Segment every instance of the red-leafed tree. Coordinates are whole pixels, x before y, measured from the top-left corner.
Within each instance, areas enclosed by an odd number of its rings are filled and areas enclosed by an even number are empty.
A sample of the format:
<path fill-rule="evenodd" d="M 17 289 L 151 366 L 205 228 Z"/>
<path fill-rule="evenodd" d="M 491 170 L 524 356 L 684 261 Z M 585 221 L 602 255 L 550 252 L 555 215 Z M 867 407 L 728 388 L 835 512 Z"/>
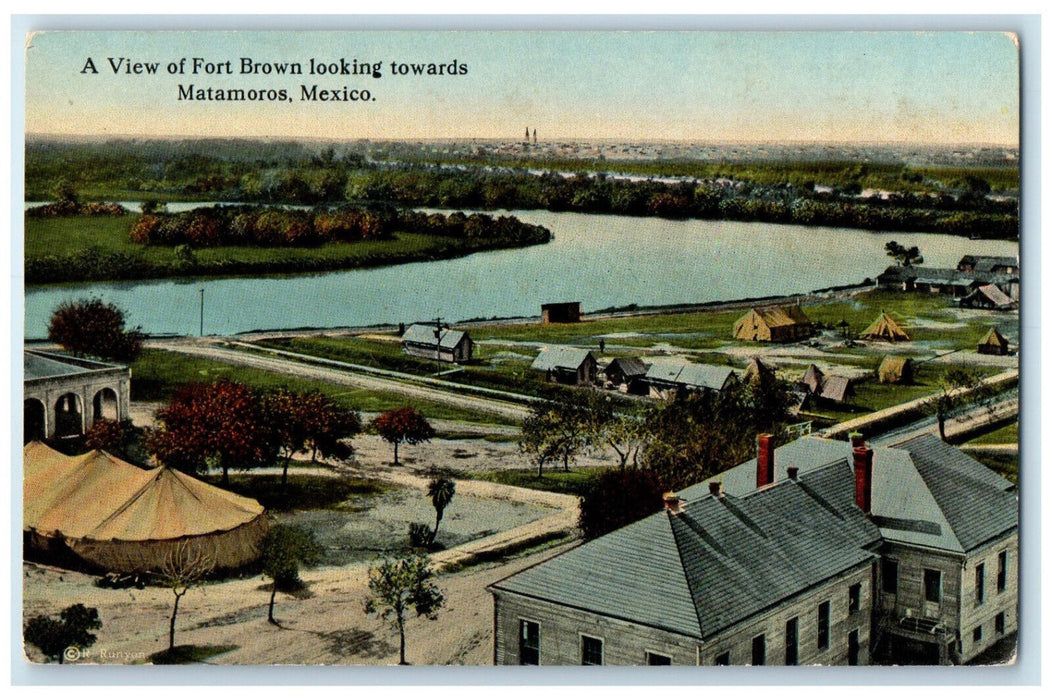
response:
<path fill-rule="evenodd" d="M 57 307 L 51 316 L 48 333 L 49 339 L 75 355 L 90 355 L 125 362 L 133 361 L 141 352 L 143 336 L 140 328 L 126 329 L 124 313 L 119 307 L 103 302 L 99 297 L 64 302 Z"/>
<path fill-rule="evenodd" d="M 392 444 L 394 448 L 394 464 L 399 466 L 398 453 L 398 446 L 403 443 L 413 445 L 428 442 L 435 434 L 434 430 L 422 414 L 413 408 L 407 406 L 401 408 L 388 411 L 378 416 L 371 421 L 370 426 L 383 440 Z"/>
<path fill-rule="evenodd" d="M 284 460 L 281 485 L 286 486 L 288 467 L 292 457 L 297 452 L 311 449 L 311 460 L 315 461 L 319 453 L 324 457 L 347 458 L 351 453 L 351 449 L 343 440 L 351 438 L 361 430 L 360 414 L 335 403 L 318 391 L 303 393 L 280 389 L 264 395 L 262 400 L 265 418 L 272 440 Z"/>
<path fill-rule="evenodd" d="M 180 387 L 169 405 L 157 412 L 161 427 L 150 434 L 147 443 L 148 450 L 167 466 L 189 472 L 201 472 L 213 465 L 222 469 L 222 484 L 227 485 L 229 468 L 249 468 L 263 464 L 273 458 L 276 448 L 265 419 L 262 403 L 254 391 L 245 385 L 225 380 L 209 384 L 203 383 L 186 384 Z"/>

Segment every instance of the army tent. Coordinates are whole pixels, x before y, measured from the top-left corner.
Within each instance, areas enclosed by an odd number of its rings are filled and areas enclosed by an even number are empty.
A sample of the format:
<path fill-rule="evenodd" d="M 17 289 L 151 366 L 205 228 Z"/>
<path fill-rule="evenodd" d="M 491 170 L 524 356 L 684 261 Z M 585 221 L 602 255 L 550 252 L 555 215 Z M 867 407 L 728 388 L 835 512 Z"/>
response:
<path fill-rule="evenodd" d="M 887 313 L 882 311 L 881 316 L 863 332 L 860 337 L 869 340 L 908 341 L 910 337 L 895 320 L 890 317 Z"/>
<path fill-rule="evenodd" d="M 914 368 L 913 361 L 909 358 L 903 357 L 885 356 L 877 370 L 879 383 L 907 384 L 913 382 Z"/>
<path fill-rule="evenodd" d="M 976 351 L 981 354 L 996 355 L 1008 355 L 1008 341 L 1001 335 L 996 327 L 991 327 L 990 330 L 979 343 Z"/>
<path fill-rule="evenodd" d="M 107 571 L 138 572 L 157 571 L 178 549 L 199 551 L 214 561 L 215 568 L 237 568 L 257 559 L 268 525 L 264 508 L 256 501 L 220 489 L 166 467 L 146 471 L 98 450 L 70 458 L 35 441 L 24 447 L 23 528 L 27 545 L 45 549 L 67 548 L 91 566 Z"/>

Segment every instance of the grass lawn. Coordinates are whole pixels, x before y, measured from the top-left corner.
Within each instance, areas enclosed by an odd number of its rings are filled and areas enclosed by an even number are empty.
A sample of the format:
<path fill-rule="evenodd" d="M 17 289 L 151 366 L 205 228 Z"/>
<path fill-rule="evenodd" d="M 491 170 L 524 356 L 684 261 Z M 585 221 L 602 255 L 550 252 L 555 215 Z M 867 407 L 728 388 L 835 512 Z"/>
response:
<path fill-rule="evenodd" d="M 119 217 L 93 217 L 89 216 L 25 218 L 25 257 L 27 263 L 55 256 L 73 261 L 89 251 L 104 255 L 122 254 L 142 261 L 142 268 L 151 270 L 147 277 L 158 276 L 168 277 L 243 274 L 270 274 L 372 267 L 381 265 L 448 258 L 494 247 L 486 242 L 413 233 L 396 233 L 391 240 L 328 243 L 309 247 L 286 247 L 227 246 L 195 249 L 197 267 L 185 267 L 176 259 L 175 246 L 144 246 L 132 242 L 127 235 L 139 215 L 131 214 Z M 79 275 L 85 279 L 108 279 L 104 273 L 90 271 Z"/>
<path fill-rule="evenodd" d="M 283 387 L 293 391 L 304 392 L 318 390 L 344 406 L 368 413 L 382 412 L 410 404 L 430 419 L 456 420 L 474 423 L 507 425 L 514 424 L 510 419 L 436 402 L 415 399 L 411 400 L 401 394 L 358 389 L 241 366 L 198 358 L 156 349 L 146 349 L 137 361 L 132 364 L 132 399 L 138 401 L 163 401 L 169 399 L 178 385 L 191 382 L 210 382 L 225 378 L 263 390 Z"/>
<path fill-rule="evenodd" d="M 538 490 L 548 491 L 583 496 L 599 476 L 608 469 L 601 467 L 573 467 L 567 472 L 562 471 L 561 465 L 546 465 L 542 476 L 538 477 L 536 469 L 524 470 L 503 470 L 477 473 L 472 475 L 473 478 L 503 484 Z"/>
<path fill-rule="evenodd" d="M 243 496 L 255 499 L 270 511 L 278 511 L 335 509 L 342 503 L 355 496 L 376 497 L 392 488 L 378 481 L 356 478 L 338 474 L 326 475 L 297 473 L 296 467 L 290 467 L 287 486 L 282 490 L 280 473 L 257 474 L 250 471 L 246 472 L 231 471 L 229 486 L 222 487 L 220 473 L 209 475 L 209 482 Z M 311 466 L 308 462 L 302 465 Z"/>
<path fill-rule="evenodd" d="M 968 442 L 968 444 L 977 445 L 1006 444 L 1018 444 L 1019 440 L 1019 425 L 1017 420 L 998 429 L 980 436 Z"/>

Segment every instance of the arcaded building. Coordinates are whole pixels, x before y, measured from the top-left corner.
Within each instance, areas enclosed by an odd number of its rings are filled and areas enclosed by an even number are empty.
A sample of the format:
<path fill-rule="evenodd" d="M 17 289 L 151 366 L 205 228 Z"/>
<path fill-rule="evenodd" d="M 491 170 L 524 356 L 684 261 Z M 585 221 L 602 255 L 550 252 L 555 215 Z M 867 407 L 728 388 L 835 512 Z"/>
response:
<path fill-rule="evenodd" d="M 129 418 L 131 370 L 128 366 L 74 357 L 59 353 L 24 349 L 24 442 L 83 434 L 95 421 L 100 419 L 123 420 Z"/>

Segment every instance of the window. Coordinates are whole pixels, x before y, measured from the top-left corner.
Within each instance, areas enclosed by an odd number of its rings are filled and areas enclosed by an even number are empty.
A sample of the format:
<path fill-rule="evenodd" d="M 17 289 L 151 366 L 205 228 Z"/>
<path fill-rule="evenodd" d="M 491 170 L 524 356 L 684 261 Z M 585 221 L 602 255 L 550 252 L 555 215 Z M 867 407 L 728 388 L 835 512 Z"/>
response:
<path fill-rule="evenodd" d="M 898 562 L 893 560 L 885 559 L 882 562 L 882 591 L 889 594 L 896 594 L 898 582 Z"/>
<path fill-rule="evenodd" d="M 981 563 L 975 567 L 975 605 L 981 605 L 984 601 L 985 566 Z"/>
<path fill-rule="evenodd" d="M 848 636 L 848 665 L 854 666 L 859 665 L 859 654 L 860 650 L 859 637 L 859 633 L 858 629 L 853 629 Z"/>
<path fill-rule="evenodd" d="M 671 665 L 671 659 L 669 656 L 648 651 L 646 654 L 646 663 L 650 666 L 664 666 Z"/>
<path fill-rule="evenodd" d="M 998 635 L 1003 635 L 1005 632 L 1005 615 L 1003 612 L 996 615 L 995 620 L 995 630 Z"/>
<path fill-rule="evenodd" d="M 539 665 L 539 623 L 524 620 L 520 620 L 519 661 L 520 665 Z"/>
<path fill-rule="evenodd" d="M 848 596 L 849 605 L 848 606 L 848 612 L 852 613 L 860 611 L 861 588 L 861 584 L 855 584 L 849 587 Z"/>
<path fill-rule="evenodd" d="M 581 665 L 603 665 L 603 641 L 600 639 L 586 636 L 582 636 L 581 653 Z"/>
<path fill-rule="evenodd" d="M 997 588 L 997 592 L 1000 593 L 1004 592 L 1006 588 L 1007 566 L 1007 551 L 1001 551 L 998 556 Z"/>
<path fill-rule="evenodd" d="M 798 664 L 798 618 L 794 617 L 786 622 L 785 633 L 785 664 L 788 666 L 794 666 Z"/>
<path fill-rule="evenodd" d="M 715 657 L 715 661 L 714 662 L 716 666 L 730 666 L 730 652 L 724 652 Z"/>
<path fill-rule="evenodd" d="M 751 663 L 755 666 L 765 665 L 765 657 L 766 653 L 765 646 L 765 636 L 761 634 L 752 639 L 752 652 Z"/>
<path fill-rule="evenodd" d="M 827 649 L 829 645 L 830 603 L 827 601 L 820 604 L 818 608 L 817 645 L 819 649 Z"/>
<path fill-rule="evenodd" d="M 973 631 L 973 642 L 978 643 L 982 641 L 982 625 L 976 627 Z"/>
<path fill-rule="evenodd" d="M 924 569 L 924 580 L 925 600 L 929 602 L 939 603 L 941 600 L 941 572 L 938 570 Z"/>

